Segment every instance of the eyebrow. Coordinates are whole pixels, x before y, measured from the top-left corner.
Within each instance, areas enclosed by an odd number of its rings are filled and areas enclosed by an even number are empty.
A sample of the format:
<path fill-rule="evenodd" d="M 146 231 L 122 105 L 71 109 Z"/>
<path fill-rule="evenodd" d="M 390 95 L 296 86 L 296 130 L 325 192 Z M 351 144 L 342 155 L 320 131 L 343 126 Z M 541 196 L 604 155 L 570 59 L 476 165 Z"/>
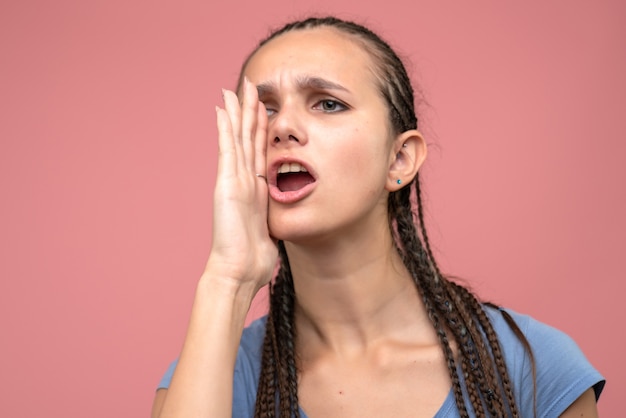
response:
<path fill-rule="evenodd" d="M 348 92 L 350 91 L 340 84 L 320 77 L 312 76 L 306 76 L 297 78 L 296 83 L 298 89 L 305 90 L 338 90 Z M 257 85 L 258 95 L 260 98 L 269 95 L 275 94 L 278 89 L 275 82 L 267 81 L 269 82 L 264 82 Z"/>

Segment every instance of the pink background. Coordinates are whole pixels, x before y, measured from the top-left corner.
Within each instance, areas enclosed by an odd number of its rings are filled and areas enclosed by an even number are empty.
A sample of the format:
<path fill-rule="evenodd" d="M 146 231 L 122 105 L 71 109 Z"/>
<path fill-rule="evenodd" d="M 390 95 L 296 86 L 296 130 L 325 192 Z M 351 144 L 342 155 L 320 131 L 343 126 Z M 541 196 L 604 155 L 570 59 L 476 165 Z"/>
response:
<path fill-rule="evenodd" d="M 626 388 L 622 330 L 626 312 L 623 296 L 626 195 L 626 144 L 622 125 L 626 107 L 626 3 L 621 1 L 483 2 L 385 2 L 272 0 L 252 2 L 176 1 L 3 2 L 0 6 L 0 366 L 1 415 L 8 417 L 148 417 L 155 385 L 181 346 L 196 281 L 202 270 L 210 245 L 210 214 L 216 152 L 214 110 L 222 87 L 233 87 L 243 57 L 270 27 L 311 12 L 328 12 L 365 22 L 388 38 L 411 61 L 412 73 L 430 102 L 422 111 L 422 126 L 432 147 L 425 172 L 430 230 L 445 270 L 463 277 L 484 297 L 530 314 L 570 333 L 609 381 L 599 407 L 603 416 L 620 416 Z"/>

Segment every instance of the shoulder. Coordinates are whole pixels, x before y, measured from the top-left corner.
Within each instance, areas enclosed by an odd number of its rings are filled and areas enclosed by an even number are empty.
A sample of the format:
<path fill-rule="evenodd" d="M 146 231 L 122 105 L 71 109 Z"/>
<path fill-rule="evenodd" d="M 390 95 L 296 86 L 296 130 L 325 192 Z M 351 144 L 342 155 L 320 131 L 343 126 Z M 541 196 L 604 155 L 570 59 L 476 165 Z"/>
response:
<path fill-rule="evenodd" d="M 512 383 L 522 410 L 533 410 L 533 392 L 537 394 L 537 416 L 558 416 L 571 404 L 588 389 L 593 387 L 598 398 L 604 385 L 604 378 L 589 362 L 574 340 L 565 333 L 533 318 L 508 309 L 501 310 L 485 306 L 499 340 Z M 508 314 L 530 346 L 532 357 L 527 351 L 510 324 L 505 320 Z M 533 362 L 536 376 L 536 388 L 533 381 Z"/>
<path fill-rule="evenodd" d="M 510 309 L 499 309 L 486 306 L 485 309 L 499 338 L 501 346 L 515 352 L 524 351 L 524 347 L 517 336 L 514 329 L 507 320 L 507 316 L 511 319 L 528 342 L 532 348 L 533 352 L 537 351 L 543 356 L 548 356 L 557 352 L 563 353 L 563 350 L 579 352 L 578 346 L 567 334 L 551 326 L 541 322 L 527 315 L 519 313 Z"/>
<path fill-rule="evenodd" d="M 519 355 L 526 353 L 525 348 L 512 327 L 506 320 L 506 314 L 510 317 L 528 342 L 530 346 L 537 366 L 548 368 L 556 368 L 563 364 L 571 365 L 575 364 L 588 365 L 588 361 L 575 341 L 566 333 L 527 315 L 521 314 L 509 309 L 498 309 L 485 307 L 504 351 L 512 354 Z M 515 358 L 506 359 L 512 363 Z"/>

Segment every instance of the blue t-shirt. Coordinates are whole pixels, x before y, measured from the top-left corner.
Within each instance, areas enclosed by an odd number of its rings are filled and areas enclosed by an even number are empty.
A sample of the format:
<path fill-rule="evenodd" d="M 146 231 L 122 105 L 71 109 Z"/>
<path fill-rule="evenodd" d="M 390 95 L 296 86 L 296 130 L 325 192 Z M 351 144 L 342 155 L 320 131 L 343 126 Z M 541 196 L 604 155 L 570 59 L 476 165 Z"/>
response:
<path fill-rule="evenodd" d="M 589 388 L 593 387 L 597 400 L 604 386 L 604 379 L 596 369 L 590 364 L 574 341 L 564 333 L 529 317 L 507 310 L 525 336 L 532 348 L 536 363 L 537 381 L 537 418 L 557 418 L 561 413 Z M 260 372 L 262 347 L 265 331 L 266 316 L 257 320 L 244 330 L 238 352 L 234 374 L 233 418 L 253 417 L 259 376 Z M 533 388 L 532 373 L 527 353 L 499 311 L 491 308 L 486 308 L 499 339 L 509 374 L 514 390 L 517 404 L 522 417 L 533 417 Z M 459 418 L 452 388 L 434 418 Z M 176 360 L 169 367 L 158 387 L 163 389 L 168 387 L 176 365 Z M 306 414 L 301 410 L 301 418 L 307 418 Z M 470 411 L 471 403 L 466 403 Z"/>

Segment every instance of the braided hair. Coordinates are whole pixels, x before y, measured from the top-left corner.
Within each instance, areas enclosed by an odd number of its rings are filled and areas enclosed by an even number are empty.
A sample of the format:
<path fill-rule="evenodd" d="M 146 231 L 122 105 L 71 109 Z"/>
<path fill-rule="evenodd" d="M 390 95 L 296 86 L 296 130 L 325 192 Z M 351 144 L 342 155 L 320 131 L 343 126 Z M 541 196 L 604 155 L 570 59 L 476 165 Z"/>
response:
<path fill-rule="evenodd" d="M 414 281 L 444 353 L 457 407 L 462 417 L 519 417 L 520 413 L 514 396 L 513 385 L 507 371 L 501 347 L 491 322 L 478 298 L 469 290 L 444 276 L 435 261 L 425 226 L 419 173 L 404 187 L 388 195 L 388 225 L 393 234 L 395 246 Z M 295 353 L 296 330 L 294 323 L 294 285 L 284 244 L 279 242 L 281 265 L 274 282 L 270 284 L 270 306 L 262 352 L 262 361 L 255 408 L 255 418 L 289 417 L 299 418 L 298 395 L 298 372 Z M 262 40 L 255 51 L 273 39 L 285 33 L 322 27 L 333 28 L 349 36 L 371 54 L 374 63 L 377 86 L 389 108 L 389 119 L 396 134 L 417 128 L 413 88 L 406 70 L 401 60 L 390 46 L 372 31 L 358 24 L 332 17 L 314 18 L 288 23 Z M 530 355 L 533 377 L 535 376 L 534 361 L 529 344 L 511 317 L 503 310 L 503 316 Z M 239 82 L 251 57 L 254 51 L 244 63 Z M 466 407 L 465 396 L 469 401 L 471 410 Z M 452 341 L 457 348 L 456 355 L 452 348 Z"/>

